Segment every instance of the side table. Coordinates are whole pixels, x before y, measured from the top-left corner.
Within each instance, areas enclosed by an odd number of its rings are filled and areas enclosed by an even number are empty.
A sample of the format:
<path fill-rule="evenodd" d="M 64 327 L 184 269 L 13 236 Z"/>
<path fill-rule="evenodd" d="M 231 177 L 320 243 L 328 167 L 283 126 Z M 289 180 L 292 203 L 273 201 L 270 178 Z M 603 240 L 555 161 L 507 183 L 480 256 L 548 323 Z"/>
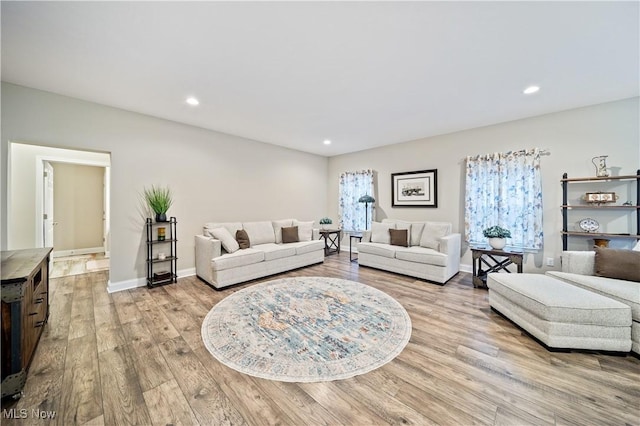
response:
<path fill-rule="evenodd" d="M 487 273 L 504 271 L 508 273 L 512 273 L 506 266 L 513 264 L 517 265 L 517 273 L 523 273 L 523 252 L 514 252 L 498 250 L 488 247 L 483 248 L 471 248 L 473 262 L 473 283 L 474 287 L 481 287 L 486 288 Z M 488 269 L 482 269 L 483 263 Z"/>
<path fill-rule="evenodd" d="M 364 234 L 358 233 L 353 233 L 355 234 L 350 234 L 349 248 L 350 260 L 351 262 L 356 261 L 357 261 L 357 257 L 354 258 L 353 256 L 352 243 L 354 239 L 357 239 L 359 243 L 360 242 L 362 241 L 363 235 Z"/>
<path fill-rule="evenodd" d="M 319 231 L 321 240 L 324 239 L 325 246 L 324 250 L 325 252 L 325 256 L 335 253 L 340 253 L 341 236 L 342 230 L 340 229 L 327 229 Z"/>

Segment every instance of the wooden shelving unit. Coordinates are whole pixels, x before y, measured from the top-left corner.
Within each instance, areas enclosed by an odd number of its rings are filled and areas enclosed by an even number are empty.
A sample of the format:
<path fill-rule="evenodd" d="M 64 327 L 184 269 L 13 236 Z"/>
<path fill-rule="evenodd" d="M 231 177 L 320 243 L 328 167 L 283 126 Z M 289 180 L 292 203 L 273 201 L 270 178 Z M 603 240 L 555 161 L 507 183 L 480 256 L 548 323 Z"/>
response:
<path fill-rule="evenodd" d="M 151 288 L 163 285 L 177 282 L 177 222 L 175 217 L 171 217 L 168 222 L 155 222 L 150 218 L 146 218 L 147 266 L 147 286 Z M 163 239 L 158 237 L 158 229 L 163 227 L 168 228 L 168 232 Z M 168 264 L 169 271 L 157 271 L 160 266 L 167 267 Z M 158 253 L 164 253 L 166 256 L 162 259 L 158 257 Z M 168 250 L 168 254 L 167 252 L 160 250 Z"/>
<path fill-rule="evenodd" d="M 563 245 L 563 250 L 568 250 L 568 237 L 614 238 L 640 239 L 640 168 L 635 175 L 631 175 L 599 177 L 568 178 L 567 173 L 564 173 L 561 182 L 563 193 L 563 199 L 561 207 L 563 219 L 563 228 L 561 233 Z M 628 181 L 631 185 L 635 180 L 636 190 L 636 205 L 573 205 L 568 203 L 568 185 L 574 183 L 580 183 L 591 182 L 595 183 L 614 182 L 617 181 Z M 616 211 L 620 211 L 626 214 L 631 213 L 636 215 L 636 223 L 635 232 L 623 233 L 589 232 L 570 231 L 568 228 L 568 210 Z"/>

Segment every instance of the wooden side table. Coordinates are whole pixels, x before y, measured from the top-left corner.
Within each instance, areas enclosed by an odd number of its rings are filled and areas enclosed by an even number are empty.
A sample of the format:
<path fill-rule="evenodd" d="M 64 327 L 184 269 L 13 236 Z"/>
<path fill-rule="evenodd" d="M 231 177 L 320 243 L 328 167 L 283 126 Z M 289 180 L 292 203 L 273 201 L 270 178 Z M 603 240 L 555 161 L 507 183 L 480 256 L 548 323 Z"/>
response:
<path fill-rule="evenodd" d="M 357 257 L 354 258 L 353 255 L 352 243 L 354 239 L 357 239 L 359 243 L 360 242 L 362 241 L 363 235 L 364 234 L 358 233 L 353 233 L 355 234 L 350 234 L 349 248 L 350 260 L 351 262 L 356 261 L 357 261 Z"/>
<path fill-rule="evenodd" d="M 327 229 L 325 230 L 319 230 L 320 238 L 324 239 L 325 246 L 324 250 L 325 252 L 325 256 L 335 253 L 340 253 L 341 236 L 342 230 L 340 229 Z"/>
<path fill-rule="evenodd" d="M 506 267 L 514 263 L 517 267 L 517 273 L 523 273 L 523 253 L 500 250 L 485 247 L 483 248 L 471 248 L 473 262 L 473 283 L 474 287 L 479 287 L 486 288 L 487 273 L 504 271 L 508 273 L 512 272 Z M 488 269 L 482 269 L 483 263 Z"/>

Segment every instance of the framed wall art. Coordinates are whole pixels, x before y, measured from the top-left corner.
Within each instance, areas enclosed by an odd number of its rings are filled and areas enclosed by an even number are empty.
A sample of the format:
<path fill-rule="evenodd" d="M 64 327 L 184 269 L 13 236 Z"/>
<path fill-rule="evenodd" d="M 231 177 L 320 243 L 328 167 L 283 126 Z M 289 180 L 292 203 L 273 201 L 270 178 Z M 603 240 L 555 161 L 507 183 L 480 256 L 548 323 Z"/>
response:
<path fill-rule="evenodd" d="M 437 169 L 427 170 L 409 172 L 395 173 L 391 174 L 392 198 L 392 207 L 437 207 Z"/>

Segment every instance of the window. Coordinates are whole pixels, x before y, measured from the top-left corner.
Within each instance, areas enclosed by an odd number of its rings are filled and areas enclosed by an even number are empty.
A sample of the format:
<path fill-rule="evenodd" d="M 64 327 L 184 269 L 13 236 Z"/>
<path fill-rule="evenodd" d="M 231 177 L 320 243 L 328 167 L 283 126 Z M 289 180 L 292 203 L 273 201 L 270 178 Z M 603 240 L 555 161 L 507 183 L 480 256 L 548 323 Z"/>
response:
<path fill-rule="evenodd" d="M 483 235 L 483 230 L 491 226 L 498 225 L 511 231 L 512 236 L 508 244 L 520 249 L 537 250 L 542 248 L 543 239 L 542 220 L 542 194 L 540 170 L 540 150 L 536 149 L 504 153 L 497 153 L 466 158 L 465 231 L 466 241 L 472 244 L 486 244 L 486 239 Z"/>
<path fill-rule="evenodd" d="M 371 223 L 374 219 L 375 210 L 373 207 L 373 203 L 365 204 L 358 201 L 363 195 L 374 195 L 374 173 L 371 169 L 353 172 L 344 172 L 340 174 L 339 189 L 339 220 L 341 229 L 348 231 L 355 231 L 369 229 Z"/>

